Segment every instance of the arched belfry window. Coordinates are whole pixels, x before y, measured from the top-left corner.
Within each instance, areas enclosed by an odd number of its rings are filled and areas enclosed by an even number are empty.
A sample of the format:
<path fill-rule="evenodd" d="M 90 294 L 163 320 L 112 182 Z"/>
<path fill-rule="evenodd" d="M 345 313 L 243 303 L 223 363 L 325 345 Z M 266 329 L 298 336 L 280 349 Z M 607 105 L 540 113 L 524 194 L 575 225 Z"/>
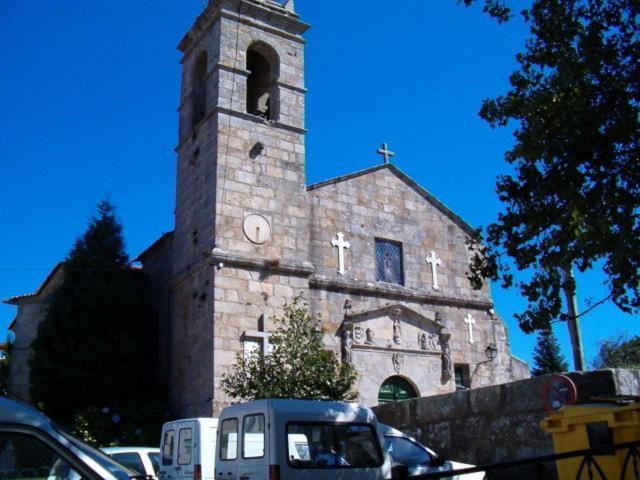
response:
<path fill-rule="evenodd" d="M 202 52 L 197 58 L 193 68 L 192 77 L 192 120 L 191 125 L 193 129 L 204 117 L 206 113 L 207 103 L 206 78 L 207 74 L 207 52 Z"/>
<path fill-rule="evenodd" d="M 247 64 L 246 69 L 250 72 L 247 78 L 247 113 L 265 118 L 269 120 L 276 119 L 278 114 L 278 95 L 277 82 L 279 74 L 279 61 L 277 53 L 268 45 L 261 43 L 255 43 L 248 48 L 247 53 Z"/>

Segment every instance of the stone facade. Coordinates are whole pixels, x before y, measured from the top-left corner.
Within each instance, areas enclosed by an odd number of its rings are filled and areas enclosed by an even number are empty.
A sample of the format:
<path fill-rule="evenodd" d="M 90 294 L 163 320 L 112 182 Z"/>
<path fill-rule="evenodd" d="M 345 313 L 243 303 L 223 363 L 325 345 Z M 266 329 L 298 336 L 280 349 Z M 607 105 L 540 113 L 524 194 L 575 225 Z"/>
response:
<path fill-rule="evenodd" d="M 61 282 L 64 275 L 63 263 L 59 263 L 50 273 L 38 289 L 33 293 L 17 296 L 4 300 L 5 303 L 16 305 L 18 309 L 16 316 L 9 326 L 15 337 L 11 347 L 8 386 L 8 396 L 27 403 L 30 401 L 29 361 L 31 354 L 31 344 L 36 337 L 39 325 L 45 317 L 49 297 Z"/>
<path fill-rule="evenodd" d="M 404 378 L 419 396 L 455 391 L 455 375 L 463 367 L 468 387 L 490 385 L 528 376 L 527 365 L 511 356 L 505 325 L 495 313 L 489 290 L 473 291 L 465 275 L 470 261 L 465 241 L 473 229 L 396 167 L 388 163 L 314 185 L 305 186 L 304 73 L 304 33 L 308 27 L 287 5 L 267 0 L 212 0 L 178 47 L 184 52 L 178 153 L 175 231 L 139 256 L 152 279 L 158 300 L 166 374 L 172 409 L 179 415 L 214 415 L 229 402 L 218 385 L 249 341 L 260 345 L 273 327 L 271 320 L 286 302 L 302 292 L 313 311 L 321 313 L 326 347 L 355 364 L 359 372 L 358 388 L 363 402 L 375 406 L 382 383 L 392 377 Z M 256 50 L 270 65 L 269 115 L 250 114 L 251 83 L 250 56 Z M 377 282 L 375 239 L 386 239 L 402 245 L 403 284 Z M 488 363 L 485 350 L 490 344 L 496 347 L 496 358 Z M 350 245 L 342 250 L 342 264 L 335 244 L 341 238 Z M 203 118 L 193 116 L 202 109 L 205 101 Z M 207 74 L 198 74 L 204 61 Z M 203 78 L 201 86 L 193 78 Z"/>

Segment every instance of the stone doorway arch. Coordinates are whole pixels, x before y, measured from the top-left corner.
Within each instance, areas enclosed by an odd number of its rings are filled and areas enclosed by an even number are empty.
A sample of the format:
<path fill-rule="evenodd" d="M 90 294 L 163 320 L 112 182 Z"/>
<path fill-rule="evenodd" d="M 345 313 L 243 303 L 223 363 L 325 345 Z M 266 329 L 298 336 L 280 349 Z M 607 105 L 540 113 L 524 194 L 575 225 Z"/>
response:
<path fill-rule="evenodd" d="M 405 378 L 400 376 L 393 376 L 386 379 L 381 386 L 378 395 L 378 403 L 381 404 L 410 399 L 418 397 L 417 389 L 412 384 L 412 383 Z"/>

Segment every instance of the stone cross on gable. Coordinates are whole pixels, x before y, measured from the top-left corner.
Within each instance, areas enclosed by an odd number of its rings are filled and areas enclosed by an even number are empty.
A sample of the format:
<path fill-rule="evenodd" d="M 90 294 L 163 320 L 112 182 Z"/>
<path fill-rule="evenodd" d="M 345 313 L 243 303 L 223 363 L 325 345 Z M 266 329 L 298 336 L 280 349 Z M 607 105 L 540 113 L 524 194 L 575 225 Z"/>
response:
<path fill-rule="evenodd" d="M 339 232 L 336 239 L 333 239 L 331 242 L 333 246 L 338 248 L 338 259 L 339 265 L 338 272 L 341 276 L 345 274 L 345 259 L 344 250 L 350 248 L 350 243 L 344 240 L 344 234 L 341 232 Z"/>
<path fill-rule="evenodd" d="M 377 150 L 377 154 L 378 153 L 384 156 L 384 162 L 385 164 L 389 163 L 389 158 L 395 156 L 395 153 L 389 150 L 388 145 L 387 143 L 382 143 L 382 148 Z"/>
<path fill-rule="evenodd" d="M 431 251 L 431 256 L 426 258 L 427 263 L 431 264 L 432 271 L 433 285 L 433 290 L 438 290 L 439 288 L 437 272 L 437 266 L 441 265 L 441 259 L 438 258 L 435 251 Z"/>
<path fill-rule="evenodd" d="M 473 331 L 473 327 L 476 323 L 475 317 L 474 319 L 471 314 L 467 314 L 466 318 L 465 316 L 464 322 L 468 325 L 469 333 L 469 343 L 473 344 L 474 342 Z"/>

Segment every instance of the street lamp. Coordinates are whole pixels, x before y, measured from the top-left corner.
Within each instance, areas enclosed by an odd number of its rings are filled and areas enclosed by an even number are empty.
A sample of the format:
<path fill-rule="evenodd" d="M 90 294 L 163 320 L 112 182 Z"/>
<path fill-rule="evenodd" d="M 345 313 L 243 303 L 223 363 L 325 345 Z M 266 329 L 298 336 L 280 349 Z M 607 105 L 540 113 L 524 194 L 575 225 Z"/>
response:
<path fill-rule="evenodd" d="M 488 359 L 488 361 L 493 361 L 497 357 L 497 353 L 498 353 L 496 345 L 493 343 L 489 343 L 485 350 L 485 354 Z"/>

